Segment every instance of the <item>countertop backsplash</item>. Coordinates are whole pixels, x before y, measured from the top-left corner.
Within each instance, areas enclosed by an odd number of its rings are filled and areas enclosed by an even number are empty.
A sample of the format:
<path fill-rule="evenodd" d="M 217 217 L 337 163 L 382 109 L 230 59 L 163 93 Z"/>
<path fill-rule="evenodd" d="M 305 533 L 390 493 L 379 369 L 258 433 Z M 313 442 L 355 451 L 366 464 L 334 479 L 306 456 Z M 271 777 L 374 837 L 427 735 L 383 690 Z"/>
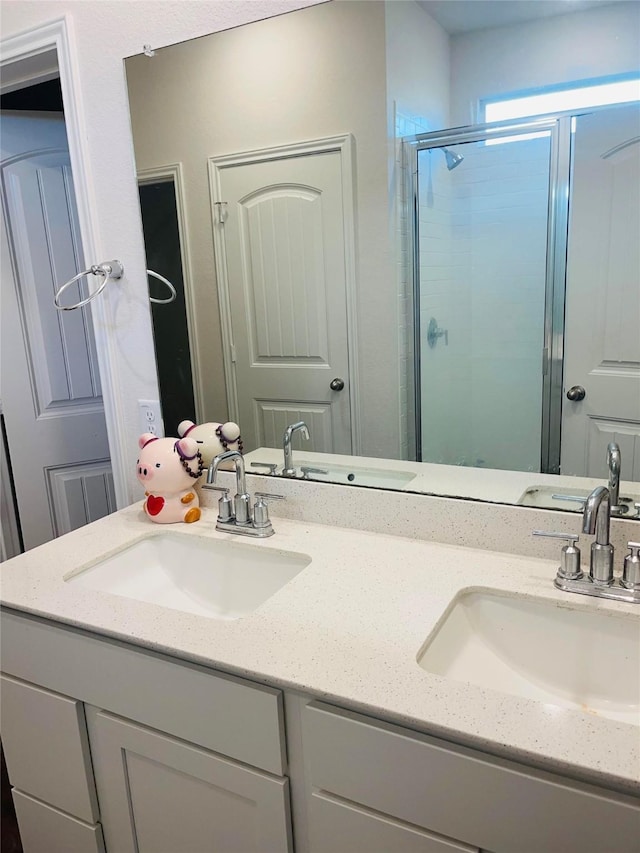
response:
<path fill-rule="evenodd" d="M 477 501 L 324 483 L 301 482 L 293 479 L 269 477 L 247 474 L 248 489 L 252 495 L 257 491 L 285 495 L 285 500 L 270 502 L 270 516 L 401 536 L 416 539 L 548 559 L 559 559 L 562 542 L 532 535 L 533 530 L 579 534 L 583 569 L 588 568 L 590 547 L 594 537 L 581 533 L 582 514 L 481 502 Z M 616 571 L 620 570 L 628 541 L 640 538 L 640 522 L 623 519 L 611 519 L 611 541 L 614 546 Z M 201 489 L 201 506 L 216 508 L 220 493 Z M 220 471 L 217 483 L 229 487 L 232 495 L 235 491 L 235 474 Z"/>

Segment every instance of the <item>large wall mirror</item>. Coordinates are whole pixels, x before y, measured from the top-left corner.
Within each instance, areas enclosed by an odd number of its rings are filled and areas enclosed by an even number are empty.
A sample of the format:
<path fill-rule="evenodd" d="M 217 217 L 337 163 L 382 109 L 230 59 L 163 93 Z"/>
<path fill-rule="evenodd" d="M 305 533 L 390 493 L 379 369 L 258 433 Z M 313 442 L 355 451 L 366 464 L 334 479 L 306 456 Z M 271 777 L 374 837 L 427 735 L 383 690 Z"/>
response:
<path fill-rule="evenodd" d="M 333 0 L 319 5 L 128 58 L 125 63 L 148 266 L 175 283 L 178 299 L 152 308 L 166 434 L 175 434 L 180 420 L 239 422 L 251 471 L 281 465 L 286 426 L 303 420 L 309 428 L 293 433 L 294 458 L 301 477 L 573 510 L 596 482 L 621 475 L 620 514 L 640 518 L 640 81 L 639 2 L 464 2 L 460 0 Z M 157 282 L 149 281 L 153 297 L 164 298 Z"/>

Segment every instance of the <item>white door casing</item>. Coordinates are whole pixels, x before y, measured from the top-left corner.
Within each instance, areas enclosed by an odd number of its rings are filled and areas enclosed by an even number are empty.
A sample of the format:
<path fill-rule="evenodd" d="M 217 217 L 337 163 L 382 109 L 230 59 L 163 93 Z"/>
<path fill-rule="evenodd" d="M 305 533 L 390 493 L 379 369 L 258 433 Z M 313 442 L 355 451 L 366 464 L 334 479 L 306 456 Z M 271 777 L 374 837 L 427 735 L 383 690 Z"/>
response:
<path fill-rule="evenodd" d="M 619 443 L 621 451 L 623 480 L 640 480 L 640 243 L 640 106 L 635 105 L 578 116 L 574 138 L 574 164 L 570 214 L 567 273 L 563 414 L 562 418 L 561 473 L 597 477 L 606 476 L 606 447 L 611 440 Z M 577 384 L 587 391 L 583 400 L 572 402 L 566 398 L 567 391 Z"/>
<path fill-rule="evenodd" d="M 97 359 L 89 308 L 59 313 L 53 305 L 54 290 L 84 267 L 63 117 L 3 112 L 2 207 L 2 334 L 1 385 L 5 422 L 24 546 L 29 549 L 116 509 Z"/>
<path fill-rule="evenodd" d="M 217 158 L 209 159 L 214 239 L 230 417 L 239 422 L 246 450 L 259 446 L 279 446 L 286 425 L 302 419 L 308 424 L 312 440 L 304 445 L 309 450 L 349 454 L 358 452 L 358 409 L 355 352 L 355 301 L 354 234 L 351 137 L 347 136 Z M 344 380 L 344 390 L 336 391 L 329 387 L 334 377 Z"/>

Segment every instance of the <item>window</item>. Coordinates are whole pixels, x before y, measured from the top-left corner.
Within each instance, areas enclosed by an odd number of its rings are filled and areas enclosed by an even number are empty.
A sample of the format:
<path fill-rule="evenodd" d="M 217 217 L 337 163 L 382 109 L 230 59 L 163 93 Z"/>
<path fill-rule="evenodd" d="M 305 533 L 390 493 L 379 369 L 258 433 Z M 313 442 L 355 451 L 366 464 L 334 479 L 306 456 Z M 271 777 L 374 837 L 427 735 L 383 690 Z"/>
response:
<path fill-rule="evenodd" d="M 635 75 L 631 78 L 613 80 L 608 82 L 596 82 L 590 81 L 572 84 L 564 87 L 506 97 L 502 96 L 494 99 L 486 99 L 481 102 L 481 109 L 484 114 L 484 121 L 491 122 L 522 118 L 591 107 L 630 102 L 640 100 L 640 75 Z"/>

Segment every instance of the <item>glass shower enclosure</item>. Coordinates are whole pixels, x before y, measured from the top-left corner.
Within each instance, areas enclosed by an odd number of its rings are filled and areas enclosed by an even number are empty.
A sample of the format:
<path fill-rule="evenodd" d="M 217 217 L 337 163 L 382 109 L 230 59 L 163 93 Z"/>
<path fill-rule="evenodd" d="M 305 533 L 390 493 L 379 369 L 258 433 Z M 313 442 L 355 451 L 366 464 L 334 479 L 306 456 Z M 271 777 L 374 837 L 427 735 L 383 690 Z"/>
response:
<path fill-rule="evenodd" d="M 564 306 L 571 120 L 570 115 L 527 122 L 493 124 L 418 135 L 404 141 L 413 222 L 415 391 L 416 395 L 416 454 L 419 461 L 496 469 L 559 472 Z"/>

